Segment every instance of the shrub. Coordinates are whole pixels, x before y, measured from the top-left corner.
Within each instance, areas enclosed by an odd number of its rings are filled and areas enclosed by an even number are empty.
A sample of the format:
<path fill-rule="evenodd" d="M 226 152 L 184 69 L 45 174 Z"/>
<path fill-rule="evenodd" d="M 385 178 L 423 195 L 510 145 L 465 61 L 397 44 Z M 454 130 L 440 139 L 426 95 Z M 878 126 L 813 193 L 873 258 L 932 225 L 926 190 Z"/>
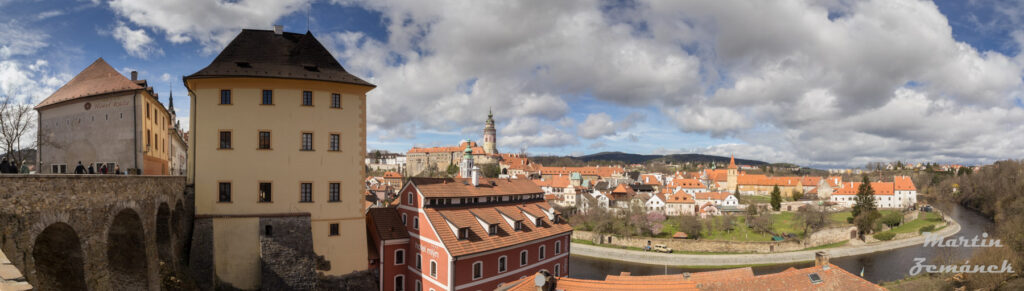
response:
<path fill-rule="evenodd" d="M 892 240 L 895 236 L 896 235 L 894 232 L 890 232 L 886 231 L 888 232 L 884 232 L 878 233 L 873 235 L 874 238 L 879 240 L 884 241 Z"/>
<path fill-rule="evenodd" d="M 928 225 L 923 227 L 922 226 L 919 230 L 919 233 L 928 232 L 934 231 L 936 227 L 934 226 L 936 225 Z"/>
<path fill-rule="evenodd" d="M 854 219 L 851 215 L 851 217 L 847 217 L 846 222 L 847 220 L 847 223 L 853 224 Z"/>

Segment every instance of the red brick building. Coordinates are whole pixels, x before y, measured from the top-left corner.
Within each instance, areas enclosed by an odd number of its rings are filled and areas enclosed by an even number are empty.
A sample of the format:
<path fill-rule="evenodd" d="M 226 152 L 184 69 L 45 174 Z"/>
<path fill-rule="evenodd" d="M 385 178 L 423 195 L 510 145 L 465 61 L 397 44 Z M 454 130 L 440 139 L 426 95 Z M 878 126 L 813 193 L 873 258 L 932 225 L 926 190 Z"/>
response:
<path fill-rule="evenodd" d="M 559 277 L 568 273 L 569 245 L 572 229 L 543 198 L 543 191 L 531 181 L 519 179 L 423 178 L 411 178 L 399 193 L 400 205 L 386 210 L 371 210 L 368 216 L 368 226 L 373 243 L 371 252 L 379 256 L 378 265 L 370 266 L 380 270 L 381 290 L 493 290 L 499 286 L 544 271 Z M 395 233 L 394 229 L 404 229 L 406 234 Z"/>

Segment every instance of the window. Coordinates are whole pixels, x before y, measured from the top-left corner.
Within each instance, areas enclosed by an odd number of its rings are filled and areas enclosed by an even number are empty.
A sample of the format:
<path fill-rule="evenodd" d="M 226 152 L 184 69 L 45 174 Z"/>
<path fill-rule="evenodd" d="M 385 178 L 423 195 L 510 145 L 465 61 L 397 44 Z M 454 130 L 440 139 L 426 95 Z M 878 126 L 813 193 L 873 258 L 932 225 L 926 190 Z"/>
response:
<path fill-rule="evenodd" d="M 220 182 L 219 185 L 219 202 L 231 202 L 231 183 L 227 182 Z"/>
<path fill-rule="evenodd" d="M 539 247 L 539 251 L 538 258 L 539 261 L 545 259 L 546 251 L 546 246 L 542 245 L 540 246 Z"/>
<path fill-rule="evenodd" d="M 337 202 L 341 201 L 340 196 L 340 183 L 330 183 L 329 186 L 329 202 Z"/>
<path fill-rule="evenodd" d="M 522 221 L 515 221 L 514 225 L 514 229 L 517 231 L 522 230 L 522 225 L 523 227 Z"/>
<path fill-rule="evenodd" d="M 146 132 L 146 144 L 147 148 L 151 146 L 151 131 L 147 129 Z"/>
<path fill-rule="evenodd" d="M 331 151 L 340 151 L 340 134 L 330 134 L 329 139 L 329 146 L 328 150 Z"/>
<path fill-rule="evenodd" d="M 67 165 L 65 164 L 56 164 L 51 166 L 51 172 L 55 174 L 60 173 L 67 173 Z M 112 168 L 109 169 L 112 171 Z"/>
<path fill-rule="evenodd" d="M 146 119 L 150 119 L 151 118 L 150 111 L 150 105 L 151 104 L 147 103 L 145 104 L 146 118 Z"/>
<path fill-rule="evenodd" d="M 554 276 L 556 277 L 560 277 L 560 264 L 555 264 L 554 269 Z"/>
<path fill-rule="evenodd" d="M 273 232 L 273 227 L 270 225 L 266 225 L 265 228 L 264 235 L 268 237 L 271 237 Z"/>
<path fill-rule="evenodd" d="M 422 284 L 420 280 L 416 280 L 415 283 L 415 291 L 422 291 Z"/>
<path fill-rule="evenodd" d="M 311 133 L 302 133 L 301 142 L 301 150 L 304 151 L 312 151 L 313 149 L 313 134 Z"/>
<path fill-rule="evenodd" d="M 263 90 L 262 93 L 262 105 L 273 105 L 273 91 L 271 90 Z"/>
<path fill-rule="evenodd" d="M 420 253 L 418 253 L 416 254 L 415 265 L 416 269 L 421 269 L 421 257 Z"/>
<path fill-rule="evenodd" d="M 483 267 L 481 262 L 477 262 L 473 263 L 472 272 L 472 279 L 474 280 L 482 278 L 482 271 Z"/>
<path fill-rule="evenodd" d="M 488 234 L 491 235 L 496 235 L 498 231 L 498 225 L 496 224 L 490 224 L 489 227 Z"/>
<path fill-rule="evenodd" d="M 221 95 L 220 104 L 225 105 L 231 104 L 231 90 L 221 90 Z"/>
<path fill-rule="evenodd" d="M 407 222 L 407 214 L 403 213 L 402 215 L 402 219 L 403 225 L 408 225 Z"/>
<path fill-rule="evenodd" d="M 528 251 L 524 250 L 520 252 L 520 266 L 524 266 L 527 264 L 528 260 Z"/>
<path fill-rule="evenodd" d="M 419 223 L 418 216 L 416 217 L 414 217 L 413 222 L 413 227 L 414 229 L 418 229 Z"/>
<path fill-rule="evenodd" d="M 313 105 L 312 92 L 310 91 L 303 91 L 302 94 L 302 105 L 305 106 L 311 106 Z"/>
<path fill-rule="evenodd" d="M 272 184 L 268 182 L 262 182 L 260 183 L 259 184 L 259 193 L 258 202 L 272 202 Z"/>
<path fill-rule="evenodd" d="M 498 271 L 499 273 L 504 272 L 507 270 L 507 257 L 505 256 L 500 256 L 498 260 Z"/>
<path fill-rule="evenodd" d="M 560 254 L 561 252 L 561 241 L 556 241 L 555 244 L 555 254 Z"/>
<path fill-rule="evenodd" d="M 337 223 L 331 223 L 329 226 L 329 236 L 338 236 L 340 233 L 340 225 Z"/>
<path fill-rule="evenodd" d="M 407 204 L 412 205 L 413 205 L 414 201 L 414 196 L 412 192 L 409 192 L 407 195 Z"/>
<path fill-rule="evenodd" d="M 469 229 L 468 227 L 458 228 L 458 240 L 464 240 L 468 239 L 469 233 Z"/>
<path fill-rule="evenodd" d="M 404 249 L 399 249 L 395 251 L 394 265 L 400 265 L 404 264 L 405 254 Z"/>
<path fill-rule="evenodd" d="M 300 186 L 300 202 L 312 202 L 312 183 L 301 183 Z"/>
<path fill-rule="evenodd" d="M 219 148 L 222 149 L 231 149 L 231 132 L 229 131 L 220 131 L 220 139 Z"/>
<path fill-rule="evenodd" d="M 331 99 L 331 108 L 341 108 L 341 98 L 340 94 L 334 93 L 333 92 Z"/>
<path fill-rule="evenodd" d="M 402 275 L 399 275 L 395 276 L 395 283 L 394 290 L 397 291 L 404 291 L 404 276 Z"/>
<path fill-rule="evenodd" d="M 437 265 L 436 261 L 432 260 L 430 262 L 430 276 L 436 278 L 437 278 Z"/>
<path fill-rule="evenodd" d="M 258 136 L 258 149 L 270 149 L 271 147 L 271 133 L 268 131 L 259 131 Z"/>

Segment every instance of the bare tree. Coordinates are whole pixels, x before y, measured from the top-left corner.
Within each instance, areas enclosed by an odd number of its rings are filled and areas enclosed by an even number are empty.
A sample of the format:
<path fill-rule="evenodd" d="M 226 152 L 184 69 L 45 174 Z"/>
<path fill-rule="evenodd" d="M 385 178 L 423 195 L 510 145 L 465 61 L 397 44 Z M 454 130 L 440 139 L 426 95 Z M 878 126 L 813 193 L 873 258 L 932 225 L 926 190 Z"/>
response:
<path fill-rule="evenodd" d="M 20 146 L 22 140 L 29 131 L 34 128 L 36 116 L 31 105 L 18 102 L 16 98 L 9 96 L 0 96 L 0 147 L 6 154 L 6 158 L 13 159 L 20 165 L 25 158 L 22 153 Z"/>

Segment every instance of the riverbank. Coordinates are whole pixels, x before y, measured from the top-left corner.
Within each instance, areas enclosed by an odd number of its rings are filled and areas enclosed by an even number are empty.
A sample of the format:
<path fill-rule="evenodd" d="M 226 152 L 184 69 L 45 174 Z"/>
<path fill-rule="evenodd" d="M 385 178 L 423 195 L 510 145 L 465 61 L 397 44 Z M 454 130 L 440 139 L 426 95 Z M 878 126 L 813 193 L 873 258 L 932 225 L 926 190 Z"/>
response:
<path fill-rule="evenodd" d="M 814 253 L 821 250 L 807 250 L 777 253 L 739 254 L 669 254 L 621 249 L 572 243 L 572 254 L 582 256 L 653 265 L 694 266 L 739 266 L 796 263 L 814 260 Z M 826 250 L 832 258 L 861 255 L 907 247 L 917 244 L 923 244 L 926 236 L 916 236 L 910 238 L 872 243 L 861 245 L 849 245 L 832 248 Z M 959 232 L 962 226 L 954 220 L 950 220 L 950 225 L 934 233 L 943 238 L 953 235 Z"/>

